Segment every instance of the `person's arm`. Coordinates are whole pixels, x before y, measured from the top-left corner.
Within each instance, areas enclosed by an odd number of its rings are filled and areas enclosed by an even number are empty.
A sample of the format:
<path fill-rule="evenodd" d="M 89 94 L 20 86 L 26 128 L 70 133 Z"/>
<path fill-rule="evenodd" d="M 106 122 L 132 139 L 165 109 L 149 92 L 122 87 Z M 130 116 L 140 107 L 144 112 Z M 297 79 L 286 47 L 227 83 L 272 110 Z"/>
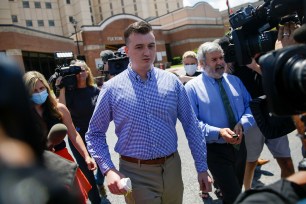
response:
<path fill-rule="evenodd" d="M 65 93 L 66 95 L 65 87 L 62 87 L 59 92 L 58 101 L 59 102 L 65 105 L 66 105 L 66 100 Z"/>
<path fill-rule="evenodd" d="M 56 88 L 59 93 L 58 97 L 58 101 L 63 104 L 66 105 L 66 101 L 65 94 L 66 94 L 65 90 L 65 86 L 63 86 L 62 81 L 62 76 L 60 76 L 56 79 L 55 86 Z"/>
<path fill-rule="evenodd" d="M 255 60 L 255 58 L 252 58 L 252 62 L 251 63 L 246 65 L 246 66 L 259 74 L 262 75 L 261 67 L 260 66 Z"/>
<path fill-rule="evenodd" d="M 90 153 L 97 162 L 99 166 L 101 171 L 106 177 L 107 185 L 111 193 L 116 194 L 122 194 L 127 193 L 120 184 L 120 180 L 125 177 L 125 176 L 118 171 L 115 167 L 111 159 L 110 153 L 106 141 L 106 132 L 109 126 L 109 123 L 113 120 L 112 115 L 112 105 L 111 107 L 112 96 L 110 88 L 108 86 L 108 81 L 102 87 L 96 105 L 94 112 L 90 121 L 88 130 L 85 137 L 88 149 Z"/>
<path fill-rule="evenodd" d="M 207 163 L 207 159 L 206 142 L 201 130 L 197 119 L 192 108 L 185 89 L 183 85 L 179 83 L 178 88 L 178 117 L 182 124 L 186 135 L 191 152 L 195 162 L 196 167 L 198 174 L 198 180 L 200 188 L 203 192 L 208 192 L 212 191 L 212 180 L 207 171 L 208 170 Z"/>
<path fill-rule="evenodd" d="M 94 170 L 97 168 L 95 160 L 92 158 L 91 158 L 81 137 L 77 131 L 76 130 L 71 118 L 70 112 L 64 104 L 58 103 L 58 108 L 60 112 L 61 112 L 63 116 L 62 118 L 63 122 L 66 126 L 68 131 L 67 131 L 69 139 L 71 140 L 73 144 L 82 156 L 87 164 L 89 170 Z"/>
<path fill-rule="evenodd" d="M 297 43 L 294 39 L 292 33 L 293 35 L 294 30 L 295 30 L 300 27 L 300 25 L 292 22 L 288 23 L 287 23 L 284 25 L 279 26 L 278 33 L 278 37 L 275 44 L 275 50 L 283 48 L 287 46 L 297 44 Z"/>

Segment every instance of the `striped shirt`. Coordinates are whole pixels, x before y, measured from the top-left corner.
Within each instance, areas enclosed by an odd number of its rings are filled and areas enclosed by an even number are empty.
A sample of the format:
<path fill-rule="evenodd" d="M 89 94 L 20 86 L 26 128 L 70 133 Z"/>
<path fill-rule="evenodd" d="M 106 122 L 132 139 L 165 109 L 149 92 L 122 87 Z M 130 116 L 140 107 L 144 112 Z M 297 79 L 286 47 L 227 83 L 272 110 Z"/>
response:
<path fill-rule="evenodd" d="M 114 120 L 115 130 L 118 140 L 115 146 L 115 151 L 122 155 L 144 160 L 152 159 L 167 156 L 177 151 L 178 141 L 176 130 L 176 126 L 177 118 L 181 121 L 194 159 L 197 171 L 202 172 L 207 170 L 206 155 L 206 144 L 205 139 L 201 131 L 199 123 L 194 113 L 183 85 L 181 83 L 176 76 L 169 72 L 152 67 L 147 74 L 148 79 L 143 81 L 137 73 L 129 66 L 125 71 L 105 83 L 102 88 L 92 117 L 86 135 L 87 148 L 100 167 L 103 173 L 114 167 L 106 141 L 106 134 L 110 121 Z"/>

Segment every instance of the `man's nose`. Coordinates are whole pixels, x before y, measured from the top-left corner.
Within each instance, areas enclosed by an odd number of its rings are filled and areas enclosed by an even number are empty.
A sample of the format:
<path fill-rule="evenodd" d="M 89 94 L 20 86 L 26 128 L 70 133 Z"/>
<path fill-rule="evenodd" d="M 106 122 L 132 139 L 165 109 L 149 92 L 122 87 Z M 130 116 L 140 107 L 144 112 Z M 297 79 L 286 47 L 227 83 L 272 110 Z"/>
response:
<path fill-rule="evenodd" d="M 144 55 L 149 55 L 150 51 L 151 50 L 147 47 L 145 47 L 144 50 Z"/>

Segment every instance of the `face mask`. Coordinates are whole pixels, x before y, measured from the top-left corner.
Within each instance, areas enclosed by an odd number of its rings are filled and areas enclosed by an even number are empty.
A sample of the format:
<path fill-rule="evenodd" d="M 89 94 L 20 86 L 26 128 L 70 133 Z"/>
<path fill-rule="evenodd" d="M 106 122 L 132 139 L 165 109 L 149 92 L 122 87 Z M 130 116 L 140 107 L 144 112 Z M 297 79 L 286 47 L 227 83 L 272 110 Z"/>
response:
<path fill-rule="evenodd" d="M 184 65 L 185 70 L 187 74 L 187 75 L 192 76 L 194 75 L 197 69 L 197 65 L 195 64 L 193 65 Z"/>
<path fill-rule="evenodd" d="M 32 98 L 31 99 L 34 103 L 39 105 L 44 103 L 46 100 L 48 96 L 47 90 L 44 90 L 44 91 L 37 93 L 32 94 Z"/>

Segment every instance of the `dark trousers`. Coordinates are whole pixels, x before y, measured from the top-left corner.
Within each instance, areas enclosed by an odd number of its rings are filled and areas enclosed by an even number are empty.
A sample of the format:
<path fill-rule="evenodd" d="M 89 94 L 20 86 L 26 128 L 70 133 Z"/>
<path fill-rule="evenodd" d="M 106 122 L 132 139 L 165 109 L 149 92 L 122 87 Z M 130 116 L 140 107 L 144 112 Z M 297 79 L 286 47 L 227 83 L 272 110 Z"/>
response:
<path fill-rule="evenodd" d="M 69 145 L 74 157 L 75 157 L 76 160 L 79 167 L 83 173 L 86 177 L 90 184 L 91 184 L 92 188 L 88 193 L 89 200 L 90 200 L 92 204 L 100 204 L 101 200 L 97 186 L 95 181 L 94 172 L 88 169 L 87 165 L 84 159 L 78 151 L 74 146 L 70 140 L 71 139 L 68 139 Z M 85 141 L 84 142 L 86 145 Z"/>
<path fill-rule="evenodd" d="M 214 143 L 210 144 L 207 144 L 207 157 L 208 167 L 215 181 L 221 189 L 223 196 L 223 204 L 229 204 L 233 203 L 241 192 L 242 188 L 246 161 L 246 149 L 244 139 L 241 143 L 239 151 L 234 148 L 231 144 L 218 144 Z"/>

